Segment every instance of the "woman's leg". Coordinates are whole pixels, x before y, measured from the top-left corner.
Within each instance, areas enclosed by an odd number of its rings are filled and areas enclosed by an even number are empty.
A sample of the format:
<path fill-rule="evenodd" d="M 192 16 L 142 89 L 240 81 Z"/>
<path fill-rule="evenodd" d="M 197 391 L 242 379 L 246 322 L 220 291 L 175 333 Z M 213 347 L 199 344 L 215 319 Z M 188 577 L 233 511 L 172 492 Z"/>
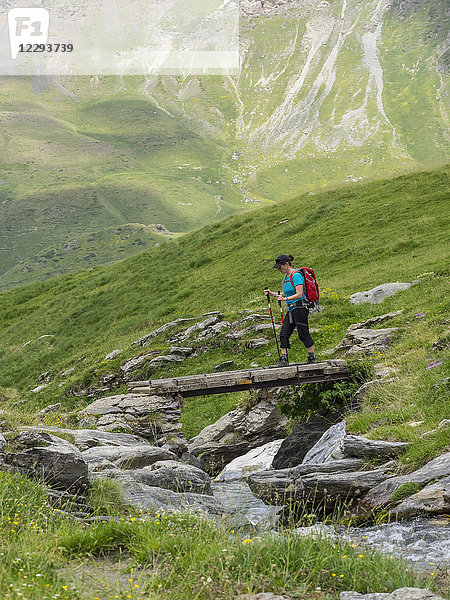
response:
<path fill-rule="evenodd" d="M 287 362 L 288 358 L 288 349 L 290 348 L 290 344 L 289 339 L 293 332 L 296 326 L 294 320 L 291 324 L 289 314 L 287 312 L 284 321 L 284 323 L 280 331 L 280 342 L 281 354 L 283 361 Z"/>
<path fill-rule="evenodd" d="M 305 346 L 308 352 L 308 355 L 314 357 L 314 342 L 312 338 L 309 330 L 308 317 L 309 311 L 305 308 L 298 308 L 293 311 L 294 322 L 297 328 L 297 331 L 300 339 Z"/>

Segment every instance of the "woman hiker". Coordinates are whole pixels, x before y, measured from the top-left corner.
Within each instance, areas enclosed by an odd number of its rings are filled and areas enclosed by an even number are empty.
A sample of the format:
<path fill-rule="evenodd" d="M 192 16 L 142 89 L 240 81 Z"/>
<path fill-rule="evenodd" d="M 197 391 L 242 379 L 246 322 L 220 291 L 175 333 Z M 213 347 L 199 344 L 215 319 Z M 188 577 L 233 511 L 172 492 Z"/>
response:
<path fill-rule="evenodd" d="M 311 363 L 315 362 L 314 343 L 309 331 L 308 320 L 309 309 L 304 306 L 303 300 L 307 300 L 304 291 L 305 284 L 303 275 L 292 267 L 293 256 L 282 254 L 276 258 L 274 268 L 284 275 L 283 282 L 283 292 L 279 294 L 268 289 L 265 290 L 265 294 L 276 297 L 278 301 L 285 301 L 288 308 L 280 334 L 281 357 L 277 366 L 288 366 L 288 350 L 290 347 L 289 339 L 296 327 L 300 339 L 305 346 L 308 352 L 308 357 L 307 362 Z M 291 274 L 293 284 L 291 284 Z"/>

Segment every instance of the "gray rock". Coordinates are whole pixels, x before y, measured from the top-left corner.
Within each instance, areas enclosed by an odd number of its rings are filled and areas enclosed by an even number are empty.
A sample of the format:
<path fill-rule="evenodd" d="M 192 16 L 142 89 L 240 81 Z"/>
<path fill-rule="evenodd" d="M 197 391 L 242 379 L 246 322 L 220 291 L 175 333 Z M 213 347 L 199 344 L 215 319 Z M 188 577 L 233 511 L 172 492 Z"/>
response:
<path fill-rule="evenodd" d="M 45 388 L 47 384 L 42 384 L 32 389 L 31 392 L 36 393 L 38 393 L 44 389 L 46 389 Z"/>
<path fill-rule="evenodd" d="M 291 597 L 286 596 L 268 592 L 261 593 L 253 594 L 254 593 L 246 594 L 237 595 L 236 600 L 291 600 Z"/>
<path fill-rule="evenodd" d="M 97 446 L 84 451 L 82 455 L 84 459 L 90 467 L 98 470 L 109 467 L 111 463 L 122 469 L 139 469 L 153 464 L 162 460 L 176 460 L 176 455 L 166 449 L 160 448 L 154 446 L 140 444 L 136 446 Z"/>
<path fill-rule="evenodd" d="M 163 366 L 168 363 L 181 362 L 184 360 L 184 357 L 180 355 L 161 355 L 156 357 L 149 361 L 148 365 L 150 366 L 148 367 L 158 367 Z"/>
<path fill-rule="evenodd" d="M 190 356 L 194 351 L 193 348 L 189 347 L 185 347 L 171 346 L 168 351 L 170 356 L 171 355 L 186 357 Z"/>
<path fill-rule="evenodd" d="M 306 454 L 303 459 L 301 464 L 318 464 L 339 458 L 345 458 L 341 450 L 341 444 L 342 440 L 346 434 L 346 425 L 345 421 L 341 421 L 328 429 L 317 442 Z"/>
<path fill-rule="evenodd" d="M 267 338 L 261 337 L 260 338 L 256 338 L 248 341 L 246 345 L 249 349 L 256 349 L 260 347 L 264 346 L 270 343 L 270 342 Z"/>
<path fill-rule="evenodd" d="M 85 491 L 89 485 L 88 472 L 88 466 L 78 449 L 73 450 L 63 446 L 52 445 L 47 447 L 33 447 L 22 452 L 6 453 L 3 459 L 6 466 L 12 470 L 17 471 L 31 477 L 42 479 L 51 487 L 73 491 Z"/>
<path fill-rule="evenodd" d="M 143 346 L 147 345 L 149 341 L 168 331 L 170 329 L 176 327 L 180 324 L 190 322 L 196 319 L 193 318 L 179 318 L 172 322 L 165 324 L 159 328 L 135 341 L 131 345 L 132 347 L 137 345 L 139 346 Z"/>
<path fill-rule="evenodd" d="M 342 459 L 320 464 L 316 464 L 300 465 L 293 468 L 288 468 L 255 473 L 246 478 L 247 483 L 256 497 L 269 504 L 280 505 L 290 504 L 304 499 L 304 491 L 305 487 L 302 480 L 302 476 L 309 475 L 315 473 L 342 473 L 356 470 L 362 466 L 363 461 L 359 459 Z"/>
<path fill-rule="evenodd" d="M 232 369 L 235 365 L 234 361 L 225 361 L 214 367 L 214 371 L 219 372 L 228 371 L 226 370 Z"/>
<path fill-rule="evenodd" d="M 121 353 L 121 351 L 120 349 L 116 349 L 107 355 L 104 360 L 108 361 L 112 360 L 116 357 Z"/>
<path fill-rule="evenodd" d="M 450 511 L 450 476 L 447 476 L 435 483 L 424 487 L 423 489 L 404 500 L 392 511 L 397 519 L 409 519 L 421 516 L 430 517 L 442 514 L 448 514 Z"/>
<path fill-rule="evenodd" d="M 152 465 L 145 468 L 133 470 L 132 475 L 138 481 L 148 486 L 164 488 L 177 492 L 190 492 L 199 494 L 212 495 L 212 491 L 209 476 L 202 470 L 192 466 L 172 460 L 157 461 Z"/>
<path fill-rule="evenodd" d="M 38 412 L 38 415 L 42 415 L 46 414 L 50 412 L 54 412 L 58 410 L 61 406 L 61 403 L 57 403 L 55 404 L 49 405 Z"/>
<path fill-rule="evenodd" d="M 215 423 L 206 427 L 196 436 L 189 441 L 189 451 L 199 458 L 207 471 L 215 474 L 222 469 L 226 463 L 250 450 L 285 435 L 286 418 L 280 412 L 276 400 L 272 398 L 263 390 L 259 392 L 255 402 L 249 409 L 240 406 L 223 416 Z"/>
<path fill-rule="evenodd" d="M 377 469 L 366 471 L 360 471 L 345 473 L 316 473 L 307 475 L 300 477 L 305 488 L 305 492 L 313 493 L 316 501 L 326 497 L 339 498 L 347 500 L 355 497 L 359 497 L 390 477 L 392 477 L 392 471 L 396 466 L 396 462 L 389 462 Z"/>
<path fill-rule="evenodd" d="M 437 457 L 429 462 L 421 468 L 409 474 L 401 476 L 393 477 L 381 483 L 368 492 L 362 501 L 362 505 L 370 509 L 389 504 L 391 495 L 404 483 L 415 482 L 424 485 L 441 478 L 450 476 L 450 452 L 446 453 Z"/>
<path fill-rule="evenodd" d="M 161 511 L 182 511 L 200 513 L 207 513 L 213 515 L 221 515 L 225 512 L 220 500 L 208 495 L 193 493 L 181 493 L 159 487 L 151 486 L 145 484 L 135 478 L 132 471 L 125 471 L 115 470 L 110 472 L 104 471 L 98 474 L 95 478 L 102 478 L 107 477 L 118 480 L 122 485 L 122 496 L 125 502 L 142 510 Z"/>
<path fill-rule="evenodd" d="M 150 361 L 154 354 L 150 353 L 151 354 L 146 354 L 130 359 L 126 361 L 120 366 L 120 370 L 121 374 L 125 376 L 128 375 L 140 367 L 145 361 Z"/>
<path fill-rule="evenodd" d="M 341 592 L 340 596 L 340 600 L 444 600 L 442 597 L 427 589 L 404 587 L 405 588 L 400 588 L 391 593 L 376 593 L 362 594 L 349 591 Z"/>
<path fill-rule="evenodd" d="M 426 432 L 421 435 L 422 438 L 425 438 L 438 432 L 441 430 L 445 429 L 445 430 L 450 428 L 450 419 L 443 419 L 439 424 L 437 428 L 433 430 Z"/>
<path fill-rule="evenodd" d="M 141 437 L 124 433 L 113 433 L 100 431 L 92 429 L 65 429 L 52 426 L 40 426 L 38 427 L 28 427 L 23 429 L 26 431 L 32 431 L 40 433 L 47 432 L 52 433 L 59 432 L 73 436 L 75 446 L 82 450 L 97 446 L 121 446 L 123 447 L 140 445 L 149 446 L 148 441 Z M 49 439 L 52 441 L 53 436 Z"/>
<path fill-rule="evenodd" d="M 359 323 L 350 325 L 348 329 L 349 330 L 369 328 L 373 326 L 378 325 L 386 321 L 396 317 L 403 313 L 404 311 L 403 309 L 396 311 L 376 316 Z"/>
<path fill-rule="evenodd" d="M 195 324 L 188 328 L 184 331 L 174 336 L 170 341 L 175 344 L 182 342 L 189 338 L 189 337 L 195 333 L 200 332 L 217 324 L 223 319 L 223 314 L 220 313 L 216 315 L 209 318 L 202 322 Z"/>
<path fill-rule="evenodd" d="M 336 349 L 346 349 L 346 355 L 360 354 L 368 354 L 385 346 L 388 342 L 390 338 L 399 328 L 371 329 L 353 329 L 349 328 L 345 337 L 336 347 Z"/>
<path fill-rule="evenodd" d="M 225 330 L 231 328 L 231 323 L 227 321 L 222 322 L 218 323 L 209 327 L 200 333 L 197 337 L 197 341 L 203 341 L 212 338 L 221 333 Z"/>
<path fill-rule="evenodd" d="M 386 458 L 396 456 L 404 451 L 408 448 L 409 444 L 402 442 L 392 442 L 380 440 L 372 440 L 361 436 L 349 435 L 345 435 L 341 441 L 341 450 L 344 456 L 350 457 L 371 458 Z"/>
<path fill-rule="evenodd" d="M 349 298 L 350 302 L 355 305 L 365 303 L 377 304 L 383 302 L 384 299 L 393 295 L 401 291 L 407 290 L 411 287 L 412 283 L 396 283 L 383 284 L 369 290 L 352 294 Z"/>
<path fill-rule="evenodd" d="M 272 469 L 281 469 L 298 465 L 301 463 L 307 453 L 316 443 L 322 436 L 328 428 L 324 422 L 319 420 L 314 420 L 298 425 L 293 431 L 283 442 L 278 452 L 273 459 Z"/>
<path fill-rule="evenodd" d="M 255 448 L 243 455 L 238 457 L 231 461 L 215 479 L 215 481 L 228 481 L 242 478 L 253 472 L 259 472 L 268 470 L 272 464 L 273 458 L 278 451 L 283 440 L 279 439 L 268 443 L 260 447 Z"/>
<path fill-rule="evenodd" d="M 132 393 L 101 398 L 96 400 L 78 413 L 79 422 L 85 424 L 87 418 L 93 417 L 91 425 L 100 429 L 108 431 L 120 429 L 126 431 L 128 427 L 135 434 L 154 440 L 163 434 L 174 433 L 182 427 L 179 421 L 181 415 L 178 402 L 171 396 L 158 396 Z M 106 414 L 110 417 L 105 418 Z"/>
<path fill-rule="evenodd" d="M 47 371 L 38 376 L 38 381 L 41 382 L 48 382 L 52 377 L 51 371 Z"/>
<path fill-rule="evenodd" d="M 65 377 L 75 371 L 75 367 L 72 367 L 57 373 L 57 377 Z"/>
<path fill-rule="evenodd" d="M 0 453 L 5 448 L 7 441 L 5 437 L 0 433 Z"/>

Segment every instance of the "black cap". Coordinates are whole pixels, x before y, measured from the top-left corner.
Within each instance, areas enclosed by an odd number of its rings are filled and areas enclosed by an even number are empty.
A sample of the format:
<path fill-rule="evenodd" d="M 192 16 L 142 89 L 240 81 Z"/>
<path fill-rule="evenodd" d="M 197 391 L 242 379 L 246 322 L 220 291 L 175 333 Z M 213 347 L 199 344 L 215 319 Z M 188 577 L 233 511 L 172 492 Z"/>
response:
<path fill-rule="evenodd" d="M 292 260 L 290 256 L 281 254 L 277 257 L 275 261 L 275 266 L 274 264 L 273 268 L 278 268 L 284 264 L 290 262 Z"/>

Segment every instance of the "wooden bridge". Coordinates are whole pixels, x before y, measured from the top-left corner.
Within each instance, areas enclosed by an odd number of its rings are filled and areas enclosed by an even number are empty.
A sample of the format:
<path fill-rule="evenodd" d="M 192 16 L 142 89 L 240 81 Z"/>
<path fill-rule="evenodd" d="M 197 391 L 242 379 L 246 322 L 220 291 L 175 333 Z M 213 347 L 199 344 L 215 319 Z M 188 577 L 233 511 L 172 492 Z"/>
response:
<path fill-rule="evenodd" d="M 305 364 L 293 364 L 286 367 L 261 367 L 252 369 L 195 375 L 173 378 L 142 381 L 132 381 L 128 383 L 129 392 L 158 395 L 171 394 L 180 395 L 184 398 L 197 396 L 217 394 L 247 390 L 306 384 L 315 382 L 344 380 L 350 377 L 345 360 L 330 360 L 321 363 Z"/>

